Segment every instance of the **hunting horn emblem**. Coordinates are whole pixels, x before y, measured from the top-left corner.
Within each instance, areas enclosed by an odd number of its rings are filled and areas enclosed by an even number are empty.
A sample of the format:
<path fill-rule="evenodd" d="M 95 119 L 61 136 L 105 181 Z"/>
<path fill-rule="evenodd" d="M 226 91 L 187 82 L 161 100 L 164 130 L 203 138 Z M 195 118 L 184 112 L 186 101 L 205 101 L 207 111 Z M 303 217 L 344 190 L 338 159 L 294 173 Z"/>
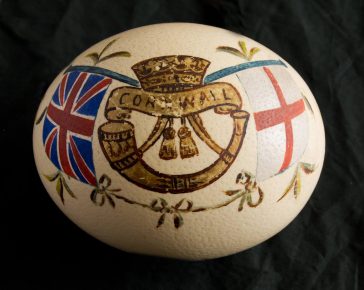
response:
<path fill-rule="evenodd" d="M 238 92 L 231 84 L 224 82 L 216 82 L 208 84 L 203 84 L 203 79 L 210 62 L 201 58 L 183 55 L 172 55 L 148 59 L 131 66 L 139 80 L 141 88 L 125 86 L 117 88 L 112 91 L 106 104 L 105 113 L 108 122 L 100 126 L 98 130 L 100 144 L 104 153 L 112 168 L 117 171 L 129 181 L 145 189 L 162 193 L 182 193 L 191 192 L 202 188 L 212 183 L 221 177 L 228 169 L 235 159 L 242 145 L 245 136 L 249 115 L 246 111 L 241 110 L 242 101 Z M 181 158 L 191 158 L 197 155 L 199 151 L 189 129 L 186 125 L 187 121 L 199 138 L 220 156 L 213 164 L 202 170 L 188 174 L 172 175 L 161 173 L 150 167 L 143 159 L 143 153 L 151 147 L 159 138 L 163 138 L 159 153 L 160 159 L 169 160 L 178 158 L 175 139 L 179 138 L 179 150 Z M 227 148 L 220 147 L 210 136 L 204 126 L 199 114 L 212 108 L 216 114 L 229 114 L 233 121 L 234 126 L 232 135 Z M 127 120 L 133 110 L 146 114 L 157 117 L 156 123 L 148 138 L 141 146 L 137 147 L 134 132 L 134 124 Z M 172 126 L 179 118 L 181 126 L 177 132 Z"/>

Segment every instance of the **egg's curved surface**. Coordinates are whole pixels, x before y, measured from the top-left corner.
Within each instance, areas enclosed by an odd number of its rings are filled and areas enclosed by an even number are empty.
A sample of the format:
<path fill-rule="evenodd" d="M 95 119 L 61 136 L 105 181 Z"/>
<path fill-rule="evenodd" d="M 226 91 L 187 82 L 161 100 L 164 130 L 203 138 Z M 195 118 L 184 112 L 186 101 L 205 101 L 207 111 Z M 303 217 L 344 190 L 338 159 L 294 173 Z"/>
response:
<path fill-rule="evenodd" d="M 307 202 L 318 180 L 323 164 L 325 144 L 323 123 L 315 100 L 309 88 L 295 70 L 279 56 L 255 41 L 230 31 L 203 25 L 183 23 L 172 23 L 147 26 L 120 33 L 95 45 L 80 55 L 56 77 L 41 102 L 34 127 L 33 142 L 36 164 L 43 183 L 53 200 L 68 217 L 84 230 L 101 241 L 129 252 L 194 260 L 218 257 L 238 252 L 262 242 L 277 233 L 293 220 Z"/>

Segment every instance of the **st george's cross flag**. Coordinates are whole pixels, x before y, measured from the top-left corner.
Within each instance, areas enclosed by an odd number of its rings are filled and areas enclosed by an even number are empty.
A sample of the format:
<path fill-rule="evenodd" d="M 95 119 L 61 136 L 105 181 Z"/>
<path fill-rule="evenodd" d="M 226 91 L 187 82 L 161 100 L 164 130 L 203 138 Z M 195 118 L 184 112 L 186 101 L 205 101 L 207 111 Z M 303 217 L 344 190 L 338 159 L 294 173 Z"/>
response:
<path fill-rule="evenodd" d="M 257 168 L 256 177 L 259 182 L 282 172 L 297 162 L 304 152 L 307 145 L 308 137 L 308 119 L 303 98 L 299 89 L 289 74 L 285 67 L 275 65 L 252 68 L 248 70 L 240 71 L 237 75 L 248 96 L 251 105 L 254 112 L 254 119 L 257 132 Z"/>
<path fill-rule="evenodd" d="M 112 80 L 110 78 L 91 73 L 73 71 L 65 74 L 53 95 L 46 113 L 43 130 L 43 141 L 47 155 L 56 167 L 68 175 L 81 181 L 96 186 L 95 168 L 94 168 L 92 152 L 92 137 L 96 115 L 103 97 Z"/>

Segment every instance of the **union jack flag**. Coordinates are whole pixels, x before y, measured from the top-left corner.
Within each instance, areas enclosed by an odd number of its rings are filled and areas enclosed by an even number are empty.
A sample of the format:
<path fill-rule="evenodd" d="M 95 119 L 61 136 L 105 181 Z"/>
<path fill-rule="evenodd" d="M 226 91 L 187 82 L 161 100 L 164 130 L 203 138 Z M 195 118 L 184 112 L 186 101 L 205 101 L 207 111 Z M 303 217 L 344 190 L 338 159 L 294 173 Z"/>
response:
<path fill-rule="evenodd" d="M 106 77 L 90 73 L 73 71 L 65 74 L 56 90 L 48 107 L 43 129 L 43 143 L 45 147 L 46 154 L 57 168 L 71 177 L 92 185 L 96 185 L 96 180 L 92 152 L 92 138 L 96 116 L 101 101 L 112 80 Z"/>

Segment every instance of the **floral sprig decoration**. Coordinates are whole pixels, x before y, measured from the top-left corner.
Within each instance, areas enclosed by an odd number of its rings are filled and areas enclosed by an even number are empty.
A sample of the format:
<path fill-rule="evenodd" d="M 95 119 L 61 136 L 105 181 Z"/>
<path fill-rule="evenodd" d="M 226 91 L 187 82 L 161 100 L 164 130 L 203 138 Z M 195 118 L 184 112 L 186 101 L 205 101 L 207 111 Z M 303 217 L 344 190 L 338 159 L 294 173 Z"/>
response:
<path fill-rule="evenodd" d="M 234 190 L 225 191 L 225 194 L 229 196 L 233 196 L 240 200 L 238 207 L 238 211 L 242 211 L 245 203 L 250 207 L 256 207 L 263 201 L 264 195 L 263 191 L 258 185 L 255 179 L 254 175 L 246 171 L 243 171 L 237 175 L 236 182 L 238 184 L 243 185 L 243 188 Z M 258 200 L 255 202 L 253 202 L 252 194 L 258 194 Z"/>
<path fill-rule="evenodd" d="M 246 44 L 244 40 L 238 42 L 240 50 L 232 47 L 226 46 L 221 46 L 217 47 L 217 50 L 225 52 L 231 53 L 248 61 L 251 61 L 256 53 L 257 53 L 261 50 L 257 47 L 253 47 L 248 50 Z"/>
<path fill-rule="evenodd" d="M 302 170 L 305 174 L 309 174 L 313 173 L 316 168 L 317 167 L 313 164 L 308 163 L 304 162 L 300 162 L 297 166 L 294 174 L 289 184 L 281 196 L 277 201 L 277 202 L 281 201 L 284 197 L 286 197 L 289 192 L 293 191 L 294 196 L 296 200 L 301 192 L 301 172 Z"/>
<path fill-rule="evenodd" d="M 245 205 L 254 209 L 262 203 L 264 196 L 264 192 L 258 184 L 253 174 L 243 170 L 237 176 L 235 182 L 241 188 L 224 191 L 224 194 L 230 198 L 214 205 L 204 206 L 195 206 L 192 200 L 183 198 L 176 202 L 171 204 L 164 198 L 157 198 L 145 203 L 134 200 L 117 193 L 122 190 L 118 188 L 111 188 L 112 179 L 104 173 L 99 179 L 97 185 L 90 193 L 90 198 L 93 203 L 98 206 L 102 206 L 107 202 L 112 208 L 116 208 L 116 200 L 120 200 L 126 203 L 142 207 L 159 214 L 156 224 L 156 228 L 160 228 L 165 222 L 169 216 L 171 217 L 175 228 L 178 229 L 184 225 L 184 215 L 189 214 L 220 209 L 233 203 L 238 200 L 239 201 L 237 209 L 239 212 L 243 211 Z M 301 173 L 309 174 L 313 173 L 316 167 L 314 164 L 300 162 L 297 167 L 291 181 L 277 202 L 283 199 L 292 190 L 296 199 L 301 191 Z M 43 175 L 51 182 L 56 182 L 56 190 L 63 204 L 65 203 L 64 192 L 67 192 L 72 198 L 76 198 L 73 192 L 68 185 L 65 178 L 60 171 L 52 175 Z"/>
<path fill-rule="evenodd" d="M 64 194 L 66 192 L 73 198 L 77 198 L 67 183 L 65 178 L 61 171 L 59 171 L 52 175 L 45 175 L 44 173 L 44 176 L 48 181 L 57 183 L 56 184 L 56 190 L 63 204 L 65 203 Z M 70 178 L 69 175 L 68 178 Z"/>
<path fill-rule="evenodd" d="M 111 58 L 118 57 L 129 57 L 131 56 L 130 52 L 126 51 L 120 51 L 109 54 L 105 56 L 104 55 L 108 50 L 118 39 L 115 39 L 106 44 L 106 45 L 99 53 L 97 52 L 93 52 L 86 55 L 86 57 L 91 58 L 94 63 L 94 65 L 96 65 L 101 62 Z"/>
<path fill-rule="evenodd" d="M 111 179 L 107 175 L 103 174 L 99 179 L 97 187 L 95 187 L 92 191 L 90 195 L 90 198 L 94 204 L 100 206 L 104 205 L 106 199 L 110 205 L 114 208 L 115 208 L 115 202 L 113 198 L 117 197 L 115 193 L 120 191 L 120 189 L 119 188 L 113 189 L 110 188 L 111 184 Z"/>
<path fill-rule="evenodd" d="M 93 203 L 98 206 L 104 206 L 106 201 L 112 208 L 116 208 L 116 200 L 120 200 L 129 204 L 139 206 L 160 214 L 156 224 L 156 228 L 160 228 L 164 224 L 168 216 L 172 217 L 174 228 L 179 229 L 184 223 L 184 214 L 195 213 L 219 209 L 229 205 L 238 200 L 239 200 L 238 211 L 242 211 L 245 204 L 250 207 L 257 207 L 262 201 L 264 196 L 263 192 L 255 180 L 255 176 L 245 171 L 243 171 L 237 175 L 236 182 L 242 188 L 232 190 L 224 191 L 225 195 L 230 197 L 226 200 L 211 206 L 195 206 L 192 200 L 183 198 L 171 205 L 165 198 L 156 198 L 147 203 L 137 201 L 124 196 L 117 193 L 122 190 L 118 188 L 111 188 L 112 181 L 110 177 L 104 174 L 100 177 L 97 184 L 90 193 L 90 198 Z M 44 175 L 51 182 L 56 182 L 56 191 L 64 204 L 64 192 L 66 191 L 71 197 L 76 198 L 76 197 L 66 182 L 65 178 L 60 171 L 53 175 Z M 258 194 L 257 201 L 253 201 L 252 194 Z"/>

